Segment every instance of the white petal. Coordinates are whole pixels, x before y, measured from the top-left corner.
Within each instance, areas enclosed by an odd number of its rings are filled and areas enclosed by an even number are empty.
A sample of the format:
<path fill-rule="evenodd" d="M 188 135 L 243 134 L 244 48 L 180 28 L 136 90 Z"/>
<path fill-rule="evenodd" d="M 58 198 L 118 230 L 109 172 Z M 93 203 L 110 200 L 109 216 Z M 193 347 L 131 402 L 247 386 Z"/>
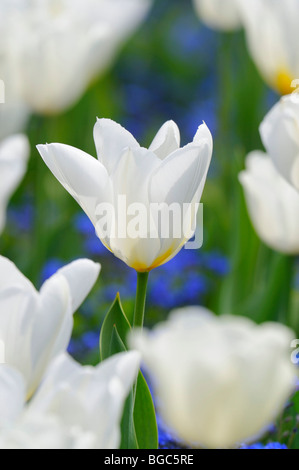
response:
<path fill-rule="evenodd" d="M 274 106 L 264 119 L 260 127 L 260 133 L 266 149 L 280 173 L 292 184 L 299 190 L 299 170 L 295 169 L 299 166 L 299 137 L 298 133 L 299 119 L 299 103 L 297 98 L 291 95 L 283 98 Z"/>
<path fill-rule="evenodd" d="M 252 152 L 246 159 L 247 170 L 241 173 L 239 178 L 245 190 L 245 194 L 248 208 L 254 227 L 263 241 L 271 247 L 278 251 L 291 254 L 299 252 L 299 242 L 298 238 L 299 220 L 296 215 L 299 210 L 299 194 L 289 183 L 282 178 L 275 168 L 269 157 L 261 152 Z"/>
<path fill-rule="evenodd" d="M 5 211 L 8 200 L 18 185 L 25 174 L 27 162 L 29 155 L 29 143 L 27 138 L 23 135 L 15 135 L 4 140 L 0 145 L 0 232 L 2 231 L 5 221 Z"/>
<path fill-rule="evenodd" d="M 99 161 L 104 165 L 110 175 L 114 171 L 122 155 L 124 150 L 128 147 L 132 149 L 138 149 L 140 146 L 133 136 L 127 130 L 117 123 L 109 119 L 98 119 L 94 127 L 94 139 Z"/>
<path fill-rule="evenodd" d="M 101 163 L 91 156 L 73 147 L 61 144 L 51 144 L 47 145 L 40 145 L 37 147 L 42 157 L 49 168 L 58 180 L 80 205 L 92 221 L 96 226 L 95 209 L 98 203 L 110 201 L 110 191 L 107 171 Z"/>
<path fill-rule="evenodd" d="M 10 425 L 13 425 L 15 421 L 21 413 L 23 409 L 25 401 L 25 386 L 24 381 L 20 373 L 7 365 L 0 365 L 0 430 Z"/>
<path fill-rule="evenodd" d="M 238 9 L 237 0 L 225 0 L 225 2 L 222 0 L 193 0 L 195 8 L 200 18 L 205 23 L 212 28 L 228 31 L 240 28 L 241 26 L 241 20 Z"/>
<path fill-rule="evenodd" d="M 154 139 L 149 148 L 153 152 L 158 156 L 161 160 L 165 158 L 180 147 L 180 132 L 177 125 L 174 121 L 167 121 L 161 128 L 156 135 Z"/>
<path fill-rule="evenodd" d="M 85 299 L 93 287 L 99 275 L 101 269 L 101 265 L 90 260 L 86 259 L 80 259 L 75 261 L 60 269 L 54 276 L 64 276 L 68 283 L 70 291 L 71 298 L 72 312 L 76 311 Z"/>

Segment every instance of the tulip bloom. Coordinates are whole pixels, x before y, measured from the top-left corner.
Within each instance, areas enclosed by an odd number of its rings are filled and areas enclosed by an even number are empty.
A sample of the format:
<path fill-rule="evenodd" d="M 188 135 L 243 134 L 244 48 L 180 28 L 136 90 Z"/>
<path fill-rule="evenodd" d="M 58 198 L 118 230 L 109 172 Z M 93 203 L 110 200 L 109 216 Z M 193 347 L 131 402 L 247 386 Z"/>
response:
<path fill-rule="evenodd" d="M 7 202 L 17 187 L 24 175 L 27 167 L 27 162 L 29 155 L 29 143 L 27 138 L 23 135 L 15 135 L 6 139 L 0 143 L 0 234 L 2 231 L 5 224 Z"/>
<path fill-rule="evenodd" d="M 246 160 L 246 170 L 240 173 L 239 178 L 244 189 L 248 210 L 254 227 L 257 233 L 262 240 L 273 249 L 279 252 L 287 254 L 299 254 L 299 220 L 298 216 L 299 210 L 299 194 L 278 172 L 274 166 L 269 156 L 261 152 L 257 151 L 249 154 Z"/>
<path fill-rule="evenodd" d="M 7 26 L 5 35 L 1 37 L 4 44 L 4 60 L 11 67 L 7 81 L 17 78 L 17 94 L 34 111 L 43 114 L 61 112 L 75 103 L 98 73 L 103 72 L 113 59 L 124 40 L 132 33 L 143 19 L 150 6 L 150 0 L 61 0 L 27 1 L 18 1 L 17 9 L 14 2 L 6 1 L 3 13 L 3 21 Z"/>
<path fill-rule="evenodd" d="M 141 352 L 144 362 L 152 376 L 160 412 L 166 424 L 185 442 L 193 446 L 200 445 L 211 448 L 222 448 L 233 447 L 254 437 L 265 429 L 283 408 L 285 403 L 295 386 L 295 368 L 290 359 L 290 344 L 294 333 L 281 324 L 267 323 L 258 326 L 245 317 L 225 316 L 217 317 L 201 307 L 191 307 L 175 311 L 168 321 L 155 327 L 153 331 L 142 333 L 137 330 L 131 333 L 130 342 L 133 348 Z"/>
<path fill-rule="evenodd" d="M 39 145 L 38 150 L 47 165 L 59 181 L 81 206 L 93 223 L 99 237 L 105 246 L 128 265 L 140 272 L 146 272 L 170 260 L 194 234 L 196 214 L 206 178 L 212 154 L 212 138 L 206 124 L 200 126 L 192 143 L 180 148 L 180 133 L 175 123 L 171 121 L 164 124 L 148 149 L 142 148 L 130 133 L 116 123 L 108 119 L 99 119 L 94 128 L 94 136 L 98 159 L 70 146 L 59 144 Z M 178 209 L 178 214 L 173 216 L 173 225 L 165 231 L 157 216 L 162 203 L 163 223 L 172 208 Z M 107 218 L 102 217 L 105 211 L 109 212 Z"/>
<path fill-rule="evenodd" d="M 0 340 L 4 345 L 5 363 L 19 370 L 25 378 L 27 394 L 28 398 L 32 395 L 40 382 L 50 361 L 58 354 L 62 352 L 67 348 L 71 335 L 73 324 L 73 314 L 81 304 L 93 286 L 99 274 L 100 266 L 89 260 L 78 260 L 61 269 L 44 284 L 38 293 L 29 280 L 25 278 L 12 262 L 0 256 Z"/>
<path fill-rule="evenodd" d="M 40 389 L 27 406 L 25 402 L 25 386 L 21 375 L 17 371 L 7 366 L 0 367 L 0 449 L 115 449 L 119 447 L 120 441 L 120 424 L 125 400 L 137 376 L 141 356 L 136 352 L 126 352 L 114 356 L 106 360 L 96 367 L 82 367 L 68 356 L 63 354 L 57 357 L 50 366 Z"/>
<path fill-rule="evenodd" d="M 240 13 L 247 37 L 247 41 L 250 53 L 265 81 L 274 89 L 284 96 L 292 91 L 292 80 L 299 78 L 299 52 L 297 47 L 299 39 L 298 19 L 299 15 L 299 0 L 238 0 L 239 4 Z"/>
<path fill-rule="evenodd" d="M 260 127 L 260 132 L 263 143 L 274 164 L 282 176 L 298 190 L 299 190 L 299 102 L 299 97 L 296 93 L 289 96 L 282 97 L 278 103 L 274 106 L 264 119 Z"/>
<path fill-rule="evenodd" d="M 235 30 L 241 27 L 241 20 L 238 9 L 237 0 L 193 0 L 196 11 L 200 19 L 208 26 L 212 28 L 227 31 Z"/>

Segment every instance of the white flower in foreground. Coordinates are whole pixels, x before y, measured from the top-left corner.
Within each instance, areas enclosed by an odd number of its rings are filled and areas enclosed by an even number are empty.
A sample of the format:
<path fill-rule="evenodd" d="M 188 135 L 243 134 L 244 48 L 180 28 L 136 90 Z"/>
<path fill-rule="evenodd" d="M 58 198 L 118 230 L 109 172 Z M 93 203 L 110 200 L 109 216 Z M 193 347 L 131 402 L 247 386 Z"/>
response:
<path fill-rule="evenodd" d="M 280 100 L 270 111 L 264 119 L 260 127 L 260 132 L 263 143 L 274 164 L 280 173 L 299 191 L 299 97 L 297 94 L 283 97 Z"/>
<path fill-rule="evenodd" d="M 130 345 L 141 352 L 145 364 L 152 375 L 160 412 L 166 423 L 184 441 L 194 446 L 201 445 L 211 448 L 223 448 L 232 447 L 257 435 L 272 421 L 281 410 L 294 388 L 295 380 L 295 368 L 290 361 L 290 345 L 293 335 L 292 331 L 280 324 L 268 323 L 259 326 L 244 317 L 226 316 L 217 317 L 201 307 L 190 307 L 173 312 L 169 320 L 155 327 L 152 332 L 133 331 L 130 337 Z"/>
<path fill-rule="evenodd" d="M 83 367 L 76 363 L 68 355 L 60 355 L 51 365 L 41 387 L 29 404 L 25 405 L 24 385 L 22 386 L 22 377 L 17 375 L 15 371 L 8 369 L 4 370 L 0 368 L 0 448 L 5 449 L 13 448 L 18 449 L 115 449 L 119 447 L 120 441 L 120 424 L 125 400 L 137 376 L 140 362 L 140 354 L 135 352 L 117 354 L 96 367 Z"/>
<path fill-rule="evenodd" d="M 45 113 L 53 113 L 62 111 L 74 104 L 84 92 L 91 81 L 110 64 L 124 40 L 131 34 L 144 18 L 151 4 L 149 0 L 51 0 L 19 1 L 17 7 L 9 0 L 4 11 L 7 26 L 3 41 L 5 41 L 4 62 L 10 66 L 10 75 L 7 79 L 18 78 L 17 88 L 18 94 L 34 112 Z"/>
<path fill-rule="evenodd" d="M 7 204 L 11 196 L 16 189 L 24 175 L 27 167 L 27 162 L 29 155 L 29 143 L 27 138 L 23 135 L 15 135 L 0 142 L 0 234 L 2 231 L 5 224 Z"/>
<path fill-rule="evenodd" d="M 126 263 L 138 271 L 148 271 L 170 260 L 194 234 L 197 205 L 200 201 L 212 154 L 212 137 L 206 125 L 200 125 L 192 143 L 180 148 L 180 136 L 179 129 L 173 121 L 166 122 L 159 131 L 149 148 L 142 148 L 130 133 L 116 123 L 108 119 L 98 119 L 94 129 L 94 136 L 98 159 L 70 146 L 59 144 L 39 145 L 38 150 L 47 165 L 59 181 L 78 202 L 94 224 L 99 237 L 107 248 Z M 167 209 L 175 204 L 179 214 L 173 217 L 173 223 L 165 233 L 157 214 L 159 204 L 164 204 L 163 221 L 167 223 Z M 102 215 L 110 209 L 108 221 Z"/>
<path fill-rule="evenodd" d="M 194 5 L 200 19 L 210 27 L 221 30 L 228 31 L 237 29 L 241 27 L 241 20 L 238 8 L 237 0 L 193 0 Z"/>
<path fill-rule="evenodd" d="M 299 78 L 299 50 L 297 46 L 299 41 L 299 30 L 298 26 L 299 8 L 299 0 L 238 0 L 241 18 L 246 31 L 248 46 L 253 59 L 265 81 L 273 88 L 282 94 L 287 94 L 292 91 L 291 84 L 293 80 Z"/>
<path fill-rule="evenodd" d="M 39 384 L 47 367 L 52 359 L 67 348 L 71 335 L 73 324 L 73 314 L 81 304 L 92 288 L 98 276 L 101 266 L 89 260 L 78 260 L 64 267 L 44 283 L 39 293 L 28 279 L 23 276 L 13 263 L 0 255 L 0 339 L 4 344 L 5 362 L 22 373 L 25 378 L 28 398 L 32 395 Z"/>
<path fill-rule="evenodd" d="M 240 173 L 239 178 L 244 189 L 248 210 L 254 227 L 260 238 L 273 249 L 286 254 L 299 254 L 299 193 L 279 174 L 269 156 L 263 152 L 257 151 L 248 155 L 246 161 L 246 170 Z"/>

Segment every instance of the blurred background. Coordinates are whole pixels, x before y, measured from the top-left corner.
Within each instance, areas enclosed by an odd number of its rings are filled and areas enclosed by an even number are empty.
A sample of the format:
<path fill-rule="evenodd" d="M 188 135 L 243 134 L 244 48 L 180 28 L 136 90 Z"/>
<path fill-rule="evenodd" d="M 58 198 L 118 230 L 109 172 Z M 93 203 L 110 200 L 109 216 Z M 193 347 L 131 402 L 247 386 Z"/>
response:
<path fill-rule="evenodd" d="M 104 318 L 118 291 L 127 314 L 133 311 L 136 285 L 136 273 L 107 251 L 95 235 L 94 227 L 81 209 L 49 171 L 36 150 L 36 144 L 58 142 L 77 147 L 95 156 L 93 129 L 97 117 L 111 118 L 129 130 L 143 147 L 147 147 L 163 123 L 171 118 L 179 125 L 183 146 L 191 141 L 199 125 L 205 120 L 214 137 L 214 154 L 202 200 L 204 207 L 204 244 L 200 250 L 183 250 L 170 262 L 150 272 L 145 324 L 150 327 L 166 318 L 172 309 L 188 305 L 203 305 L 219 315 L 225 313 L 247 316 L 259 323 L 266 321 L 279 321 L 292 327 L 299 335 L 299 266 L 297 257 L 276 253 L 260 241 L 250 221 L 238 175 L 244 168 L 245 158 L 250 150 L 263 149 L 258 130 L 262 119 L 279 98 L 263 81 L 249 55 L 243 30 L 222 32 L 208 28 L 198 18 L 191 0 L 156 0 L 133 20 L 131 26 L 111 21 L 121 37 L 112 55 L 110 50 L 113 37 L 101 43 L 102 68 L 92 72 L 81 91 L 62 108 L 47 113 L 38 94 L 42 87 L 41 82 L 50 74 L 51 81 L 42 85 L 51 87 L 55 80 L 55 72 L 49 68 L 47 55 L 36 58 L 36 85 L 31 92 L 32 107 L 25 127 L 23 117 L 28 112 L 24 103 L 17 104 L 17 114 L 23 124 L 17 128 L 29 136 L 31 150 L 28 171 L 9 203 L 5 229 L 0 238 L 0 253 L 12 260 L 37 288 L 61 267 L 75 259 L 86 257 L 101 263 L 102 269 L 98 282 L 86 301 L 75 315 L 75 328 L 68 351 L 83 364 L 97 364 L 99 360 L 99 333 Z M 5 47 L 14 41 L 13 28 L 19 23 L 0 24 L 0 32 L 7 30 L 0 43 L 0 77 L 9 88 L 32 85 L 26 74 L 12 72 L 16 59 L 16 47 L 11 47 L 13 61 L 7 65 L 3 59 Z M 288 446 L 299 446 L 293 427 L 295 417 L 287 404 L 286 414 L 265 438 L 264 443 L 277 437 Z M 0 132 L 11 124 L 10 104 L 0 104 Z M 67 36 L 65 17 L 57 26 L 59 42 Z M 30 45 L 38 41 L 34 36 L 36 24 L 44 24 L 39 19 L 27 23 L 28 31 L 33 31 Z M 86 61 L 76 65 L 77 75 L 68 77 L 68 88 L 78 80 L 78 70 L 88 65 Z M 73 41 L 70 56 L 79 56 L 80 37 L 78 44 Z M 169 447 L 170 436 L 161 432 L 160 445 Z M 60 12 L 53 0 L 53 23 Z M 14 0 L 17 11 L 26 1 Z M 104 27 L 94 44 L 107 34 Z M 8 0 L 0 0 L 1 9 L 6 7 Z M 19 43 L 24 40 L 20 31 Z M 31 55 L 22 62 L 30 62 Z"/>
<path fill-rule="evenodd" d="M 279 97 L 264 84 L 247 51 L 244 31 L 220 32 L 202 25 L 190 0 L 156 0 L 142 23 L 121 46 L 113 60 L 92 82 L 79 99 L 56 114 L 31 114 L 25 131 L 30 140 L 31 154 L 27 173 L 11 200 L 8 209 L 6 227 L 0 239 L 0 253 L 13 261 L 37 288 L 59 268 L 77 258 L 87 257 L 101 263 L 102 269 L 98 282 L 87 300 L 75 315 L 75 326 L 69 352 L 84 364 L 96 364 L 99 359 L 99 334 L 102 322 L 118 291 L 126 312 L 133 311 L 136 282 L 136 273 L 106 250 L 96 236 L 92 224 L 77 204 L 52 175 L 38 154 L 36 144 L 58 142 L 75 146 L 95 156 L 92 130 L 97 117 L 111 118 L 129 130 L 144 147 L 148 146 L 162 124 L 172 118 L 180 127 L 183 146 L 192 140 L 198 126 L 205 121 L 214 136 L 214 154 L 202 201 L 204 205 L 204 244 L 200 250 L 182 250 L 172 261 L 150 273 L 145 323 L 149 327 L 166 318 L 171 309 L 187 305 L 203 305 L 218 314 L 229 313 L 248 316 L 259 323 L 270 320 L 283 322 L 299 332 L 299 279 L 297 258 L 276 253 L 262 243 L 257 236 L 250 222 L 238 174 L 244 167 L 245 157 L 250 150 L 263 149 L 258 130 L 262 119 Z"/>
<path fill-rule="evenodd" d="M 204 209 L 204 246 L 199 250 L 182 250 L 178 256 L 167 264 L 153 271 L 150 275 L 146 319 L 148 327 L 165 318 L 171 309 L 186 305 L 204 305 L 219 314 L 230 313 L 249 316 L 258 322 L 269 320 L 278 320 L 298 329 L 298 306 L 297 259 L 272 252 L 257 237 L 248 217 L 242 189 L 238 181 L 238 173 L 243 169 L 246 154 L 253 149 L 262 149 L 258 128 L 262 118 L 279 97 L 264 84 L 248 54 L 243 31 L 221 33 L 204 26 L 196 14 L 191 1 L 164 0 L 154 2 L 144 22 L 125 43 L 108 69 L 93 81 L 81 98 L 66 111 L 53 115 L 31 115 L 26 131 L 30 139 L 31 153 L 28 172 L 9 204 L 6 228 L 0 239 L 1 254 L 13 260 L 24 274 L 38 287 L 61 266 L 80 257 L 87 257 L 102 263 L 102 271 L 98 282 L 91 295 L 75 316 L 75 330 L 69 350 L 74 357 L 85 363 L 97 364 L 99 332 L 104 317 L 118 290 L 126 311 L 133 310 L 137 274 L 108 252 L 97 238 L 92 225 L 81 209 L 56 180 L 44 164 L 35 147 L 39 143 L 59 142 L 75 146 L 93 155 L 95 151 L 92 132 L 96 117 L 111 118 L 126 127 L 144 147 L 148 146 L 159 128 L 166 120 L 173 119 L 180 127 L 183 145 L 190 141 L 203 120 L 207 123 L 214 137 L 214 155 L 203 197 Z"/>

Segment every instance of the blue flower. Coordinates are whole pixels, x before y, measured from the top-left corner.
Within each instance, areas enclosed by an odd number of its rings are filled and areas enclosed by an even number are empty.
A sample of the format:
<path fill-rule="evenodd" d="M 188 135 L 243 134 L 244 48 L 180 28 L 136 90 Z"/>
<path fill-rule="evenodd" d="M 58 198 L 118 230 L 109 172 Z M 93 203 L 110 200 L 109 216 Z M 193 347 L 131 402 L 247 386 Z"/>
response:
<path fill-rule="evenodd" d="M 265 450 L 274 449 L 288 449 L 288 447 L 284 444 L 282 444 L 278 442 L 272 442 L 265 445 L 258 443 L 250 445 L 247 446 L 247 445 L 242 446 L 241 449 L 247 449 L 245 450 L 252 449 L 267 449 Z"/>
<path fill-rule="evenodd" d="M 79 212 L 74 218 L 74 225 L 77 231 L 83 235 L 87 235 L 94 234 L 95 232 L 94 226 L 88 217 L 84 212 Z"/>
<path fill-rule="evenodd" d="M 18 232 L 29 232 L 33 225 L 34 215 L 34 211 L 33 207 L 30 203 L 26 203 L 21 206 L 17 207 L 13 207 L 9 208 L 8 213 L 8 221 L 14 225 Z"/>
<path fill-rule="evenodd" d="M 42 270 L 41 275 L 41 283 L 43 283 L 53 275 L 61 268 L 66 264 L 60 259 L 58 258 L 52 258 L 46 262 Z"/>
<path fill-rule="evenodd" d="M 97 348 L 99 345 L 99 339 L 100 335 L 98 332 L 92 331 L 90 331 L 82 335 L 82 337 L 81 339 L 83 347 L 90 350 Z"/>
<path fill-rule="evenodd" d="M 230 270 L 230 266 L 228 258 L 216 252 L 211 252 L 213 253 L 205 254 L 204 257 L 204 266 L 208 269 L 212 271 L 216 274 L 220 276 L 224 276 L 228 274 Z"/>

